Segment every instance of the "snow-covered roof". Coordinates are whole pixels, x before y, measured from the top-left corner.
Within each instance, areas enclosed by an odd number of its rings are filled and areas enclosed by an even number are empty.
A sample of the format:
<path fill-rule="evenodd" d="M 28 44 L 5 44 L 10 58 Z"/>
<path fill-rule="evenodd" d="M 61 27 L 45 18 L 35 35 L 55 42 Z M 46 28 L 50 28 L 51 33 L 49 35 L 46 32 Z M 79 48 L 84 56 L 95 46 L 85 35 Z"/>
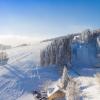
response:
<path fill-rule="evenodd" d="M 47 95 L 49 97 L 55 93 L 59 90 L 59 87 L 57 85 L 53 85 L 55 86 L 51 88 L 48 88 Z"/>

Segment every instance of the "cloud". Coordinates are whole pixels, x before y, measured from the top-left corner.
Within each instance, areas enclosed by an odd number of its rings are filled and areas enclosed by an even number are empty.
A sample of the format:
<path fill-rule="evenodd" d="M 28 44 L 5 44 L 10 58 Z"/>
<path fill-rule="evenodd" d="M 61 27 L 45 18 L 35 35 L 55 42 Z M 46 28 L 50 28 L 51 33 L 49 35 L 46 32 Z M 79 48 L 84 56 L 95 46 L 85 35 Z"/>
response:
<path fill-rule="evenodd" d="M 33 44 L 40 41 L 44 39 L 44 37 L 33 37 L 20 35 L 0 35 L 0 43 L 3 44 L 12 45 L 16 45 L 24 43 L 28 43 Z"/>

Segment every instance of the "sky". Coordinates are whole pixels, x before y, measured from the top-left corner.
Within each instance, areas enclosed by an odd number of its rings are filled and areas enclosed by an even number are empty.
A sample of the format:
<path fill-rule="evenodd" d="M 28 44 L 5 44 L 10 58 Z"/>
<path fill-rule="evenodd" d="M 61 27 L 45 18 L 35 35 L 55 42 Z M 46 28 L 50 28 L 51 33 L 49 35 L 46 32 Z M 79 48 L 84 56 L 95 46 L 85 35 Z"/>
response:
<path fill-rule="evenodd" d="M 84 30 L 89 28 L 92 29 L 96 29 L 100 28 L 100 0 L 0 0 L 0 43 L 2 42 L 7 43 L 10 39 L 11 43 L 13 42 L 11 40 L 17 41 L 18 40 L 20 42 L 19 40 L 26 40 L 26 39 L 30 41 L 33 40 L 39 40 L 43 39 L 56 37 L 65 35 L 73 33 L 80 32 Z"/>

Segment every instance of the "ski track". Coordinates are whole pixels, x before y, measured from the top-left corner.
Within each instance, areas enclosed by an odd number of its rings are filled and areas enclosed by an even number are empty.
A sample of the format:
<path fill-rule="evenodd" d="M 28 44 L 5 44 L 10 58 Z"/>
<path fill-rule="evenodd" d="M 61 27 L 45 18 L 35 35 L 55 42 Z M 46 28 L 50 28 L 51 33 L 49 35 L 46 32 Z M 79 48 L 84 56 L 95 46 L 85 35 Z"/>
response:
<path fill-rule="evenodd" d="M 8 62 L 8 64 L 0 66 L 0 100 L 16 100 L 20 98 L 22 96 L 26 94 L 33 94 L 31 93 L 34 89 L 38 89 L 42 87 L 41 86 L 47 79 L 50 80 L 48 79 L 57 80 L 58 78 L 58 73 L 56 73 L 56 69 L 54 66 L 53 69 L 50 67 L 48 69 L 44 68 L 43 69 L 39 68 L 36 69 L 39 69 L 39 73 L 41 77 L 39 77 L 43 79 L 41 80 L 40 81 L 38 76 L 37 78 L 37 73 L 35 69 L 36 66 L 39 60 L 38 57 L 39 59 L 39 50 L 41 49 L 36 50 L 36 48 L 32 46 L 31 47 L 29 46 L 30 47 L 25 47 L 15 48 L 7 51 L 10 58 Z M 31 95 L 33 99 L 34 100 L 33 96 Z M 53 77 L 54 72 L 55 74 Z M 30 100 L 29 98 L 28 100 Z"/>
<path fill-rule="evenodd" d="M 33 66 L 34 68 L 33 59 L 34 59 L 31 53 L 32 50 L 30 50 L 30 46 L 28 49 L 24 47 L 25 48 L 17 48 L 8 52 L 8 56 L 11 57 L 8 62 L 8 64 L 1 66 L 0 67 L 0 100 L 15 100 L 19 97 L 25 92 L 31 92 L 33 88 L 32 85 L 35 86 L 33 85 L 34 81 L 32 76 Z M 11 63 L 12 62 L 14 63 Z"/>

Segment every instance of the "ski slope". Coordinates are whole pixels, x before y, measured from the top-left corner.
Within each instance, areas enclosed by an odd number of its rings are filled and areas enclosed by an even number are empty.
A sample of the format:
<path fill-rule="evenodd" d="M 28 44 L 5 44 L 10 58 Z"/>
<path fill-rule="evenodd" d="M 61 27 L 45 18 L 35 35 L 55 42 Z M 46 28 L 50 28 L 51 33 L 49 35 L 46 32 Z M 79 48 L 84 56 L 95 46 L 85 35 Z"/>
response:
<path fill-rule="evenodd" d="M 31 47 L 24 47 L 20 48 L 15 48 L 7 51 L 8 55 L 10 59 L 9 58 L 8 64 L 1 66 L 0 67 L 0 100 L 15 100 L 23 94 L 25 90 L 27 92 L 32 90 L 33 83 L 32 74 L 32 70 L 34 66 L 34 64 L 33 59 L 34 59 L 31 52 L 29 52 L 33 50 L 30 50 L 33 48 Z"/>
<path fill-rule="evenodd" d="M 39 59 L 40 49 L 40 45 L 35 45 L 33 46 L 29 46 L 13 48 L 6 51 L 9 57 L 9 60 L 7 64 L 5 65 L 0 66 L 0 100 L 25 100 L 23 96 L 27 96 L 28 99 L 26 99 L 27 100 L 34 100 L 34 97 L 33 97 L 31 92 L 35 89 L 37 89 L 41 88 L 41 86 L 47 79 L 50 80 L 57 80 L 58 78 L 58 74 L 55 67 L 43 68 L 39 67 Z M 54 77 L 53 74 L 53 73 L 55 73 Z M 31 94 L 31 98 L 30 96 Z"/>

